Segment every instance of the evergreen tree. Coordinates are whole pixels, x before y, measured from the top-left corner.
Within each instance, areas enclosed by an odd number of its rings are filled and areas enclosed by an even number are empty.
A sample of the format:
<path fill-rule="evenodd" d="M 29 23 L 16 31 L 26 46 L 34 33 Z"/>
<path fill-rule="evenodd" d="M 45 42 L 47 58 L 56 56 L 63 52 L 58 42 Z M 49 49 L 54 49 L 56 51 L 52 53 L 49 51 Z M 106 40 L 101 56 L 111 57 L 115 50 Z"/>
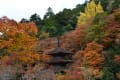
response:
<path fill-rule="evenodd" d="M 36 22 L 35 23 L 36 25 L 40 25 L 41 24 L 41 20 L 40 16 L 36 13 L 32 15 L 31 14 L 30 21 Z"/>
<path fill-rule="evenodd" d="M 56 21 L 54 13 L 51 7 L 50 6 L 47 10 L 46 14 L 44 15 L 42 28 L 42 32 L 48 33 L 49 35 L 49 36 L 53 37 L 56 33 Z"/>
<path fill-rule="evenodd" d="M 20 22 L 21 23 L 25 22 L 29 22 L 30 21 L 24 18 L 22 18 Z"/>
<path fill-rule="evenodd" d="M 50 17 L 54 16 L 54 13 L 51 7 L 50 6 L 47 10 L 46 14 L 44 15 L 44 19 L 50 18 Z"/>

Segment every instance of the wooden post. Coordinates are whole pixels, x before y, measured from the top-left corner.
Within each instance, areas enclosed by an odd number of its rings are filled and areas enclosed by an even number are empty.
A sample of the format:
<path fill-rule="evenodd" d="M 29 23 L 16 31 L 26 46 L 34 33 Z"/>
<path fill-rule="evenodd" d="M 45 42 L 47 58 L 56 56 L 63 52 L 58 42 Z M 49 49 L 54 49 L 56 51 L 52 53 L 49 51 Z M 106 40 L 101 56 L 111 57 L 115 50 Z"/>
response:
<path fill-rule="evenodd" d="M 60 42 L 60 37 L 58 35 L 57 39 L 58 43 L 57 42 L 58 47 L 61 47 Z"/>

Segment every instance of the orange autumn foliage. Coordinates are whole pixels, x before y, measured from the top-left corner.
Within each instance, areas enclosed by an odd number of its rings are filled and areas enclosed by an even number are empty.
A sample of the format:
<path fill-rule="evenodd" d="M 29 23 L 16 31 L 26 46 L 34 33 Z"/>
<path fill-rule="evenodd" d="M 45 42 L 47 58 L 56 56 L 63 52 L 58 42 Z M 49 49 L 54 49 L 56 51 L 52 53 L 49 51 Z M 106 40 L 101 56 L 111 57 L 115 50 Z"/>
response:
<path fill-rule="evenodd" d="M 85 26 L 81 26 L 77 28 L 76 29 L 74 35 L 73 34 L 74 45 L 80 46 L 82 50 L 83 47 L 84 48 L 86 43 L 85 38 L 86 32 L 85 31 L 86 27 Z"/>
<path fill-rule="evenodd" d="M 1 50 L 2 48 L 4 49 L 5 47 L 7 52 L 6 56 L 8 53 L 8 56 L 9 54 L 8 59 L 9 57 L 12 62 L 13 63 L 29 64 L 31 64 L 40 59 L 39 55 L 35 52 L 33 52 L 32 48 L 33 48 L 37 41 L 37 38 L 35 37 L 37 33 L 37 28 L 35 24 L 33 23 L 18 23 L 13 20 L 11 20 L 5 17 L 6 18 L 1 18 L 0 21 L 1 25 L 0 23 L 0 32 L 4 33 L 2 34 L 4 35 L 0 36 L 0 41 L 1 39 L 0 46 Z M 4 59 L 4 56 L 3 57 Z"/>
<path fill-rule="evenodd" d="M 36 27 L 35 23 L 32 22 L 28 23 L 20 23 L 19 26 L 20 24 L 19 29 L 23 30 L 29 34 L 31 34 L 36 35 L 38 31 Z"/>
<path fill-rule="evenodd" d="M 91 76 L 91 79 L 90 80 L 96 79 L 94 80 L 99 79 L 103 76 L 102 70 L 101 72 L 99 69 L 88 68 L 86 67 L 77 67 L 75 66 L 73 67 L 68 70 L 67 70 L 65 75 L 58 75 L 57 78 L 59 80 L 88 80 Z"/>
<path fill-rule="evenodd" d="M 88 64 L 90 65 L 88 66 L 98 67 L 102 67 L 100 66 L 104 64 L 104 59 L 103 55 L 102 55 L 99 53 L 93 50 L 92 52 L 92 50 L 87 52 L 84 54 L 85 59 L 86 59 Z"/>
<path fill-rule="evenodd" d="M 103 54 L 103 46 L 99 44 L 96 43 L 96 42 L 92 42 L 88 44 L 87 45 L 87 46 L 83 52 L 82 54 L 85 59 L 87 62 L 89 66 L 97 68 L 101 68 L 104 63 L 105 59 L 104 55 Z"/>
<path fill-rule="evenodd" d="M 72 52 L 75 52 L 77 48 L 78 45 L 75 45 L 74 40 L 75 35 L 74 37 L 75 33 L 75 31 L 70 31 L 72 32 L 65 33 L 65 34 L 61 36 L 61 47 L 66 49 Z"/>
<path fill-rule="evenodd" d="M 12 62 L 16 64 L 16 63 L 25 64 L 34 64 L 32 63 L 36 62 L 40 60 L 40 58 L 39 54 L 34 53 L 27 51 L 26 52 L 24 51 L 18 53 L 14 53 L 10 56 L 8 57 L 10 57 Z"/>
<path fill-rule="evenodd" d="M 103 75 L 102 71 L 101 70 L 101 69 L 103 66 L 105 62 L 105 58 L 103 54 L 103 46 L 93 41 L 93 42 L 87 44 L 86 48 L 84 50 L 80 51 L 79 51 L 75 54 L 73 58 L 75 59 L 75 61 L 73 65 L 72 64 L 73 68 L 70 72 L 68 73 L 69 75 L 70 76 L 70 74 L 69 73 L 73 73 L 71 75 L 72 77 L 73 75 L 72 79 L 73 78 L 72 80 L 88 80 L 88 77 L 90 77 L 94 79 L 100 79 Z"/>
<path fill-rule="evenodd" d="M 111 43 L 112 44 L 114 42 L 119 45 L 120 43 L 120 39 L 119 41 L 120 37 L 119 34 L 120 34 L 119 30 L 120 26 L 119 20 L 118 22 L 116 19 L 116 14 L 119 14 L 120 16 L 120 9 L 118 9 L 114 11 L 111 15 L 107 16 L 106 15 L 104 27 L 105 32 L 105 36 L 102 41 L 102 45 L 104 45 L 104 47 L 109 47 Z M 118 19 L 120 17 L 118 16 L 117 16 Z"/>
<path fill-rule="evenodd" d="M 104 55 L 103 54 L 103 46 L 99 44 L 96 43 L 96 42 L 92 42 L 86 45 L 88 46 L 82 51 L 81 51 L 74 56 L 75 58 L 76 59 L 77 59 L 76 63 L 78 64 L 78 62 L 81 63 L 79 66 L 84 66 L 84 64 L 86 64 L 91 67 L 96 68 L 101 68 L 104 63 L 105 59 Z"/>
<path fill-rule="evenodd" d="M 86 27 L 85 26 L 81 26 L 79 27 L 78 27 L 73 31 L 68 32 L 61 36 L 61 38 L 62 46 L 61 44 L 62 47 L 67 49 L 72 52 L 76 52 L 77 50 L 82 49 L 85 47 L 86 43 L 85 39 L 86 33 L 85 31 Z"/>

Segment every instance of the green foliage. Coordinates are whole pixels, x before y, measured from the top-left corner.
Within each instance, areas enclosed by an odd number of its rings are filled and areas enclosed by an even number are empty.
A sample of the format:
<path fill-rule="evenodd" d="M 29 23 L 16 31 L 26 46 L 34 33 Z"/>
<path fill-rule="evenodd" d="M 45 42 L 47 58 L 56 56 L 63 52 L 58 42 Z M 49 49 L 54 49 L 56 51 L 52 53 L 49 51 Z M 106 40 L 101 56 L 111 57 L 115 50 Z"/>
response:
<path fill-rule="evenodd" d="M 36 25 L 40 25 L 41 24 L 41 20 L 40 16 L 36 13 L 32 15 L 31 14 L 30 21 L 33 21 Z"/>
<path fill-rule="evenodd" d="M 75 25 L 76 25 L 75 19 L 71 9 L 64 9 L 63 12 L 58 12 L 60 13 L 56 14 L 57 25 L 57 29 L 59 33 L 58 34 L 60 35 L 64 33 L 65 32 L 75 29 Z"/>
<path fill-rule="evenodd" d="M 103 24 L 104 22 L 104 18 L 105 20 L 106 13 L 100 13 L 96 14 L 96 15 L 93 22 L 96 24 Z"/>
<path fill-rule="evenodd" d="M 120 7 L 120 0 L 114 0 L 113 4 L 111 5 L 113 5 L 113 9 L 116 9 Z"/>
<path fill-rule="evenodd" d="M 62 11 L 61 11 L 56 14 L 55 15 L 51 7 L 48 8 L 46 14 L 45 14 L 43 19 L 41 20 L 40 16 L 39 15 L 35 13 L 36 14 L 31 15 L 29 20 L 23 18 L 21 21 L 22 22 L 27 22 L 31 21 L 35 22 L 38 27 L 38 36 L 40 36 L 42 32 L 50 33 L 49 34 L 49 36 L 53 37 L 59 35 L 61 35 L 68 31 L 73 30 L 76 28 L 77 22 L 80 22 L 78 21 L 77 20 L 77 16 L 80 16 L 80 12 L 84 12 L 90 14 L 95 15 L 95 13 L 93 10 L 91 14 L 91 12 L 87 12 L 89 11 L 88 9 L 94 10 L 95 7 L 97 9 L 95 10 L 98 14 L 99 11 L 102 11 L 102 7 L 100 6 L 102 5 L 103 6 L 103 10 L 106 11 L 108 11 L 110 7 L 110 9 L 115 9 L 119 7 L 120 6 L 119 3 L 120 5 L 120 0 L 114 0 L 116 1 L 111 0 L 94 0 L 95 2 L 94 4 L 93 0 L 92 1 L 92 3 L 89 2 L 91 1 L 87 1 L 83 4 L 80 4 L 76 5 L 76 7 L 72 9 L 66 9 L 66 8 Z M 91 21 L 92 21 L 92 18 L 91 18 L 86 22 Z M 87 17 L 83 17 L 84 20 Z M 101 1 L 101 5 L 100 5 L 100 2 L 98 1 Z M 90 4 L 92 5 L 90 6 L 87 5 Z M 89 7 L 84 8 L 86 7 L 85 6 L 87 6 Z M 88 8 L 91 7 L 93 8 Z M 112 3 L 112 7 L 111 5 Z M 97 4 L 99 5 L 96 5 Z M 96 21 L 97 23 L 97 20 Z"/>
<path fill-rule="evenodd" d="M 47 10 L 46 14 L 44 16 L 42 28 L 41 27 L 41 32 L 45 32 L 49 34 L 49 36 L 53 36 L 56 35 L 56 19 L 54 14 L 52 10 L 53 9 L 49 7 Z"/>
<path fill-rule="evenodd" d="M 75 8 L 71 9 L 66 9 L 66 8 L 56 14 L 55 15 L 51 7 L 48 8 L 47 11 L 42 20 L 41 19 L 39 15 L 35 13 L 36 14 L 31 15 L 29 20 L 23 18 L 21 21 L 21 23 L 23 22 L 27 22 L 31 21 L 35 22 L 38 28 L 38 37 L 41 37 L 42 33 L 43 32 L 48 33 L 50 37 L 54 37 L 60 35 L 61 35 L 68 31 L 73 30 L 76 28 L 77 19 L 77 15 L 78 16 L 80 11 L 84 11 L 85 5 L 88 3 L 86 2 L 83 4 L 78 4 Z"/>
<path fill-rule="evenodd" d="M 0 56 L 3 56 L 8 55 L 7 50 L 7 48 L 5 47 L 3 48 L 1 48 L 0 51 Z"/>
<path fill-rule="evenodd" d="M 50 6 L 47 10 L 46 14 L 44 15 L 44 19 L 47 19 L 55 15 L 54 14 L 54 13 L 51 7 Z"/>
<path fill-rule="evenodd" d="M 86 40 L 90 41 L 94 40 L 100 42 L 102 38 L 103 38 L 105 33 L 103 33 L 105 32 L 101 30 L 104 30 L 102 26 L 98 25 L 93 25 L 95 26 L 92 26 L 88 28 L 87 27 L 87 31 Z"/>
<path fill-rule="evenodd" d="M 21 23 L 25 22 L 29 22 L 30 21 L 24 18 L 22 18 L 20 22 Z"/>
<path fill-rule="evenodd" d="M 104 74 L 101 80 L 116 80 L 115 75 L 112 73 L 110 68 L 108 67 L 104 67 L 103 70 Z"/>
<path fill-rule="evenodd" d="M 49 36 L 53 37 L 56 36 L 61 35 L 66 32 L 72 30 L 74 30 L 76 26 L 76 19 L 77 21 L 76 17 L 78 14 L 79 10 L 76 8 L 72 10 L 70 9 L 64 9 L 64 10 L 60 12 L 55 15 L 54 14 L 51 9 L 53 8 L 48 9 L 48 10 L 44 17 L 42 27 L 41 25 L 42 29 L 41 31 L 43 31 L 49 33 Z"/>
<path fill-rule="evenodd" d="M 114 56 L 118 53 L 120 52 L 119 47 L 118 49 L 115 45 L 115 47 L 110 46 L 106 49 L 104 49 L 105 51 L 104 55 L 106 59 L 106 63 L 105 63 L 104 67 L 108 68 L 111 73 L 116 73 L 120 71 L 120 70 L 119 66 L 115 64 L 114 60 Z M 115 74 L 114 75 L 116 78 Z"/>
<path fill-rule="evenodd" d="M 105 49 L 105 51 L 104 55 L 106 59 L 106 62 L 104 66 L 107 66 L 108 68 L 108 66 L 113 69 L 114 69 L 114 61 L 113 61 L 115 53 L 113 48 L 112 47 L 108 47 L 110 48 Z"/>
<path fill-rule="evenodd" d="M 87 41 L 91 41 L 94 40 L 100 42 L 101 42 L 101 41 L 105 36 L 105 32 L 104 21 L 105 13 L 100 13 L 99 15 L 98 13 L 94 19 L 94 25 L 92 26 L 88 26 L 90 27 L 86 28 L 86 34 L 87 32 L 86 39 Z"/>

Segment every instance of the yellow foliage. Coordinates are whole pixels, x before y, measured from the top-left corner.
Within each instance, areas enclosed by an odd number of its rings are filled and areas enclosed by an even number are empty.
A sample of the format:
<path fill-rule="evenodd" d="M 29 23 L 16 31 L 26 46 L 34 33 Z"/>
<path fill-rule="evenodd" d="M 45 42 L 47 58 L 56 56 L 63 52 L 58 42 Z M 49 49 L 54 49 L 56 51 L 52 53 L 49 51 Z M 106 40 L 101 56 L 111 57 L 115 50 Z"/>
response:
<path fill-rule="evenodd" d="M 85 9 L 85 10 L 84 14 L 83 12 L 80 12 L 80 16 L 78 16 L 77 25 L 78 27 L 83 24 L 85 24 L 88 20 L 92 21 L 91 20 L 89 20 L 93 18 L 97 15 L 95 14 L 102 13 L 104 12 L 100 2 L 97 4 L 95 4 L 94 0 L 91 0 L 89 4 L 88 2 L 87 5 Z"/>
<path fill-rule="evenodd" d="M 103 13 L 104 11 L 101 5 L 101 3 L 100 1 L 96 7 L 96 12 L 99 13 Z"/>

